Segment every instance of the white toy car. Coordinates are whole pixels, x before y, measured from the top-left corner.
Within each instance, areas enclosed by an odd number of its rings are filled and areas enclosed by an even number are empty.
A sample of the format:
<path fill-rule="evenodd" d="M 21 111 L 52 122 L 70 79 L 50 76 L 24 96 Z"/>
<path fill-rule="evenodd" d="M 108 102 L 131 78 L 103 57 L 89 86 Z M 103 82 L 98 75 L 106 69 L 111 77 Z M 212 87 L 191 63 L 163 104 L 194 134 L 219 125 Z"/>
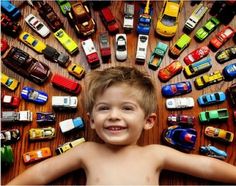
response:
<path fill-rule="evenodd" d="M 81 44 L 87 59 L 88 64 L 89 64 L 92 69 L 96 68 L 100 66 L 100 62 L 97 51 L 95 47 L 94 43 L 90 37 L 89 39 L 82 41 L 82 43 Z"/>
<path fill-rule="evenodd" d="M 62 133 L 65 133 L 71 131 L 75 129 L 82 128 L 84 127 L 84 122 L 82 118 L 80 117 L 78 117 L 74 119 L 68 119 L 60 122 L 59 125 Z"/>
<path fill-rule="evenodd" d="M 116 49 L 115 56 L 116 54 L 116 59 L 120 61 L 123 61 L 127 59 L 127 39 L 126 34 L 116 34 Z"/>
<path fill-rule="evenodd" d="M 52 96 L 52 106 L 54 109 L 61 110 L 68 110 L 75 109 L 77 108 L 78 100 L 76 96 Z"/>
<path fill-rule="evenodd" d="M 144 35 L 140 34 L 139 33 L 138 40 L 136 55 L 136 62 L 139 64 L 144 64 L 146 59 L 147 50 L 148 40 L 149 36 L 148 35 Z"/>
<path fill-rule="evenodd" d="M 174 109 L 189 108 L 194 107 L 194 99 L 191 97 L 187 97 L 183 98 L 171 98 L 166 100 L 166 105 L 167 109 Z"/>
<path fill-rule="evenodd" d="M 35 31 L 42 37 L 45 37 L 49 35 L 50 33 L 50 31 L 47 26 L 42 23 L 37 17 L 32 14 L 29 14 L 25 19 L 26 23 Z"/>
<path fill-rule="evenodd" d="M 128 31 L 133 29 L 134 15 L 134 4 L 126 3 L 124 5 L 124 19 L 123 26 L 124 30 L 127 30 Z"/>

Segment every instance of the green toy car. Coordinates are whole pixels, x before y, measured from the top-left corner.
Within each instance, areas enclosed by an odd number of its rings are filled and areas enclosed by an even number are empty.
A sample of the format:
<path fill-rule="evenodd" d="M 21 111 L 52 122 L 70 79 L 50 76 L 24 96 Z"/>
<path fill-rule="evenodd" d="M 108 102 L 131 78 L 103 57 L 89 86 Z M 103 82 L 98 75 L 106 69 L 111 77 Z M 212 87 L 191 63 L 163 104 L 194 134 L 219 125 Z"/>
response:
<path fill-rule="evenodd" d="M 190 38 L 187 34 L 183 34 L 177 41 L 176 43 L 175 41 L 175 44 L 171 46 L 169 51 L 170 55 L 177 57 L 178 57 L 183 50 L 189 45 L 191 41 L 191 36 Z"/>
<path fill-rule="evenodd" d="M 195 34 L 196 39 L 200 41 L 202 41 L 210 35 L 217 27 L 220 23 L 220 22 L 217 18 L 213 17 L 212 17 L 200 28 L 199 28 Z"/>
<path fill-rule="evenodd" d="M 60 8 L 63 15 L 66 16 L 67 12 L 71 10 L 71 5 L 69 1 L 67 0 L 56 0 L 56 1 Z"/>
<path fill-rule="evenodd" d="M 228 119 L 229 118 L 229 114 L 227 109 L 219 109 L 217 110 L 213 110 L 202 112 L 200 112 L 199 117 L 199 119 L 201 123 L 213 121 L 224 121 Z"/>
<path fill-rule="evenodd" d="M 6 145 L 8 146 L 2 146 L 1 149 L 1 164 L 3 169 L 1 170 L 4 170 L 4 168 L 8 167 L 14 162 L 14 158 L 12 149 L 10 145 Z"/>
<path fill-rule="evenodd" d="M 148 65 L 150 69 L 157 70 L 158 68 L 161 64 L 165 54 L 168 48 L 168 45 L 164 43 L 160 42 L 158 42 L 155 49 L 154 50 L 151 55 Z"/>

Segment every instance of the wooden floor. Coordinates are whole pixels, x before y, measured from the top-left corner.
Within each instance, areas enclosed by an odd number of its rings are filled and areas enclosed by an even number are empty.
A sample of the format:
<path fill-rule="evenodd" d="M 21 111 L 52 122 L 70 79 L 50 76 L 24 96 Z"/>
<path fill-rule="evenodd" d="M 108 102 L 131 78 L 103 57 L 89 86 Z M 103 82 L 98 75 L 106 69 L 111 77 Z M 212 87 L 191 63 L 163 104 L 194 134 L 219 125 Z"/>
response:
<path fill-rule="evenodd" d="M 26 102 L 23 99 L 18 110 L 31 110 L 34 114 L 32 123 L 26 124 L 17 123 L 13 125 L 2 125 L 2 129 L 15 128 L 19 129 L 22 135 L 20 140 L 12 146 L 14 153 L 14 164 L 7 170 L 1 170 L 2 178 L 1 184 L 5 184 L 32 165 L 24 165 L 22 158 L 22 154 L 26 152 L 38 149 L 42 147 L 50 147 L 54 155 L 56 155 L 54 151 L 59 145 L 83 136 L 88 141 L 97 141 L 98 139 L 93 131 L 89 127 L 83 104 L 83 99 L 86 95 L 84 91 L 78 96 L 79 100 L 78 112 L 74 113 L 61 113 L 56 112 L 57 121 L 54 126 L 57 132 L 55 139 L 49 141 L 37 142 L 29 142 L 28 137 L 28 132 L 30 128 L 38 127 L 36 120 L 36 112 L 41 111 L 52 111 L 51 98 L 54 95 L 69 95 L 52 87 L 50 81 L 46 82 L 44 85 L 40 86 L 30 81 L 15 73 L 2 64 L 2 72 L 20 81 L 20 85 L 15 92 L 11 92 L 3 87 L 0 92 L 20 96 L 21 89 L 27 85 L 46 92 L 49 94 L 49 100 L 45 105 L 41 106 Z M 128 59 L 124 62 L 117 62 L 114 53 L 114 36 L 110 36 L 110 41 L 112 54 L 110 63 L 106 64 L 101 63 L 101 69 L 113 66 L 131 66 L 146 70 L 155 81 L 158 89 L 158 119 L 155 127 L 142 135 L 139 141 L 139 145 L 156 144 L 161 143 L 160 137 L 163 129 L 167 128 L 167 116 L 171 113 L 178 113 L 191 114 L 197 117 L 200 112 L 213 109 L 228 108 L 230 116 L 227 122 L 221 124 L 219 127 L 230 131 L 236 134 L 236 126 L 233 122 L 232 114 L 233 110 L 229 105 L 229 101 L 225 101 L 223 104 L 201 108 L 196 101 L 198 97 L 203 94 L 221 90 L 225 91 L 230 85 L 236 81 L 224 82 L 210 86 L 201 90 L 196 90 L 194 86 L 192 92 L 187 95 L 193 97 L 195 101 L 195 108 L 177 111 L 168 111 L 165 107 L 165 98 L 162 97 L 160 89 L 162 85 L 186 80 L 182 72 L 166 83 L 161 83 L 157 77 L 157 71 L 150 70 L 146 65 L 136 65 L 135 60 L 137 40 L 137 34 L 135 29 L 127 35 L 128 43 Z M 150 37 L 147 56 L 147 61 L 149 60 L 151 52 L 155 48 L 157 41 L 162 41 L 170 46 L 176 41 L 183 32 L 182 29 L 185 22 L 193 9 L 189 1 L 185 1 L 180 16 L 179 28 L 174 38 L 168 41 L 159 39 L 154 33 L 154 29 L 162 6 L 162 1 L 153 2 L 154 11 L 152 25 L 149 37 Z M 236 166 L 236 139 L 229 146 L 210 139 L 204 136 L 204 130 L 206 126 L 197 122 L 195 127 L 198 132 L 196 147 L 191 153 L 198 154 L 199 146 L 211 144 L 228 152 L 228 157 L 225 161 Z M 161 174 L 160 184 L 214 184 L 212 182 L 182 174 L 166 171 Z M 49 2 L 62 20 L 66 31 L 79 45 L 80 53 L 71 58 L 73 62 L 82 64 L 88 73 L 90 70 L 81 47 L 81 40 L 76 36 L 74 31 L 68 23 L 67 19 L 62 14 L 58 6 L 54 1 Z M 41 55 L 38 54 L 17 40 L 9 37 L 3 34 L 2 37 L 7 39 L 11 46 L 16 46 L 27 52 L 39 60 L 49 65 L 52 72 L 60 74 L 73 79 L 75 78 L 68 74 L 67 70 L 47 60 Z M 84 130 L 78 131 L 65 135 L 60 132 L 58 123 L 63 120 L 76 117 L 82 116 L 86 122 L 86 126 Z M 51 183 L 60 185 L 85 184 L 86 180 L 83 170 L 78 170 L 62 177 Z M 124 3 L 121 1 L 115 1 L 111 3 L 111 8 L 120 26 L 120 32 L 123 32 L 122 23 L 123 25 L 123 9 Z M 184 65 L 183 59 L 185 55 L 200 46 L 207 45 L 211 37 L 219 31 L 224 26 L 222 25 L 201 44 L 197 43 L 193 37 L 190 45 L 180 56 L 178 60 Z M 38 12 L 27 5 L 24 5 L 20 7 L 23 15 L 19 21 L 24 30 L 29 32 L 39 38 L 26 24 L 23 18 L 31 12 L 39 17 Z M 98 40 L 99 33 L 106 30 L 101 21 L 97 11 L 92 11 L 92 15 L 96 21 L 98 30 L 92 37 L 97 49 L 99 49 Z M 52 33 L 44 42 L 51 45 L 60 51 L 66 52 L 54 37 Z M 213 62 L 213 68 L 209 71 L 221 70 L 228 64 L 234 62 L 231 61 L 222 65 L 216 62 L 214 57 L 216 53 L 210 52 Z M 161 68 L 174 61 L 166 54 L 163 62 Z M 139 3 L 135 2 L 135 27 L 136 29 L 138 15 Z M 207 13 L 198 26 L 199 27 L 211 16 Z M 222 47 L 225 48 L 235 44 L 232 39 Z M 236 18 L 229 24 L 236 29 Z M 211 7 L 211 2 L 203 2 L 209 7 Z M 84 80 L 77 81 L 84 87 Z M 196 29 L 190 35 L 192 38 L 197 29 Z M 217 124 L 212 123 L 209 125 L 218 126 Z M 188 79 L 193 83 L 194 78 Z"/>

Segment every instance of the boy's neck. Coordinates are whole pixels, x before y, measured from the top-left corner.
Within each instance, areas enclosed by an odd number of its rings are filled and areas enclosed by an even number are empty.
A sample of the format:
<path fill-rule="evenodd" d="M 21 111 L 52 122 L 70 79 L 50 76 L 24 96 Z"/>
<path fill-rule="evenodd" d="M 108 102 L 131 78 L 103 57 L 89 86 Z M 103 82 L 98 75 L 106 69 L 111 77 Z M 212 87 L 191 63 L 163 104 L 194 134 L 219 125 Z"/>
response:
<path fill-rule="evenodd" d="M 115 152 L 128 149 L 136 147 L 138 147 L 138 145 L 137 144 L 123 145 L 116 145 L 105 143 L 103 144 L 110 150 Z"/>

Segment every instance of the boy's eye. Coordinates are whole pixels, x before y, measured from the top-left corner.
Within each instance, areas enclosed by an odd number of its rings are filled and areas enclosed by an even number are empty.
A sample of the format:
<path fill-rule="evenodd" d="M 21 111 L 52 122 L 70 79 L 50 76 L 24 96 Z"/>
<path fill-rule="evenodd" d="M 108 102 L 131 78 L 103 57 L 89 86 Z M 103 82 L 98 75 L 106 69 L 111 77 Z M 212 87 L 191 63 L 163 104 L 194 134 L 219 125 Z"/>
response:
<path fill-rule="evenodd" d="M 105 110 L 109 110 L 109 107 L 107 106 L 99 106 L 98 109 L 100 111 Z"/>
<path fill-rule="evenodd" d="M 131 111 L 135 109 L 131 106 L 123 106 L 123 110 Z"/>

